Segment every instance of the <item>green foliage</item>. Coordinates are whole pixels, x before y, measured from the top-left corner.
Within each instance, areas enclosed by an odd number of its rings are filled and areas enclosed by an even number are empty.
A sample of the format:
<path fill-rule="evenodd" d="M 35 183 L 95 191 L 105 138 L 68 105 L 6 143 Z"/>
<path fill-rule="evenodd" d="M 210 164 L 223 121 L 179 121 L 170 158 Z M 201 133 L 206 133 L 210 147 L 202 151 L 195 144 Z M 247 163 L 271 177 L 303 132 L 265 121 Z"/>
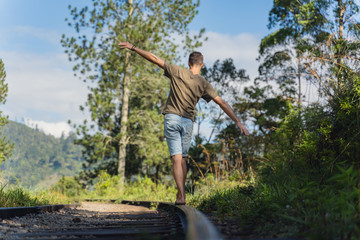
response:
<path fill-rule="evenodd" d="M 176 197 L 177 190 L 173 184 L 169 185 L 168 184 L 160 183 L 156 184 L 149 178 L 145 176 L 144 178 L 140 177 L 135 181 L 133 183 L 129 183 L 127 188 L 125 188 L 123 199 L 137 200 L 138 199 L 148 201 L 159 201 L 173 202 Z"/>
<path fill-rule="evenodd" d="M 13 146 L 7 138 L 0 133 L 0 166 L 4 160 L 10 156 L 13 148 Z M 5 104 L 8 90 L 8 86 L 5 82 L 6 74 L 5 70 L 4 65 L 1 59 L 0 60 L 0 105 Z M 0 111 L 0 130 L 4 125 L 8 123 L 8 117 L 3 115 L 2 111 Z"/>
<path fill-rule="evenodd" d="M 118 176 L 114 176 L 112 177 L 105 173 L 100 175 L 98 181 L 95 185 L 95 196 L 100 196 L 108 198 L 116 196 L 117 199 L 136 200 L 151 201 L 172 201 L 175 197 L 176 191 L 174 186 L 169 186 L 169 187 L 164 184 L 158 184 L 154 183 L 151 179 L 146 176 L 144 178 L 140 177 L 135 181 L 131 183 L 128 183 L 124 186 L 123 191 L 119 191 L 120 187 L 119 185 Z"/>
<path fill-rule="evenodd" d="M 325 184 L 314 177 L 320 177 L 305 173 L 300 175 L 298 171 L 288 169 L 289 177 L 281 180 L 279 177 L 266 179 L 266 182 L 259 186 L 257 190 L 264 196 L 256 200 L 259 206 L 263 206 L 267 214 L 263 211 L 251 216 L 246 216 L 259 220 L 259 224 L 267 227 L 259 230 L 271 235 L 270 229 L 277 229 L 273 233 L 287 235 L 291 235 L 307 237 L 314 239 L 342 239 L 352 234 L 356 233 L 356 226 L 358 222 L 356 215 L 359 191 L 356 185 L 356 171 L 351 168 L 340 172 L 327 180 Z M 250 211 L 252 215 L 255 211 Z M 313 177 L 313 180 L 308 178 Z"/>
<path fill-rule="evenodd" d="M 360 42 L 350 27 L 347 33 L 351 38 L 345 39 L 345 28 L 351 24 L 340 9 L 345 6 L 347 16 L 354 16 L 359 13 L 354 1 L 340 1 L 332 4 L 328 1 L 275 1 L 270 18 L 271 27 L 279 23 L 280 29 L 263 39 L 260 49 L 262 63 L 259 70 L 260 77 L 255 80 L 255 85 L 246 88 L 244 96 L 234 104 L 234 109 L 241 114 L 255 126 L 251 136 L 245 140 L 238 138 L 235 131 L 229 126 L 223 130 L 221 138 L 227 146 L 235 145 L 241 152 L 245 159 L 253 160 L 241 175 L 243 181 L 252 170 L 256 172 L 254 180 L 246 186 L 217 189 L 201 194 L 190 202 L 204 211 L 211 212 L 223 218 L 230 218 L 238 222 L 240 228 L 249 232 L 251 236 L 268 237 L 294 237 L 316 239 L 358 239 L 360 235 L 358 218 L 360 210 L 359 203 L 360 190 L 359 185 L 360 134 L 359 75 L 359 45 L 353 42 Z M 319 90 L 326 98 L 322 104 L 302 104 L 301 80 L 315 80 L 321 84 Z M 222 148 L 206 145 L 207 156 L 215 156 Z M 311 18 L 325 11 L 335 12 L 337 18 L 319 15 L 317 20 Z M 268 83 L 271 79 L 278 85 L 277 89 L 263 83 Z M 298 94 L 298 104 L 294 105 L 295 94 Z M 231 159 L 231 155 L 226 155 L 225 160 Z"/>
<path fill-rule="evenodd" d="M 120 176 L 113 176 L 113 177 L 110 175 L 105 171 L 101 171 L 98 176 L 94 186 L 94 192 L 96 195 L 97 196 L 102 196 L 109 195 L 109 193 L 113 193 L 119 190 L 120 188 L 119 183 L 120 181 L 119 180 Z"/>
<path fill-rule="evenodd" d="M 231 215 L 233 214 L 238 215 L 239 212 L 235 209 L 246 207 L 243 203 L 239 204 L 233 211 L 229 208 L 234 207 L 235 204 L 226 204 L 226 202 L 238 201 L 238 199 L 226 196 L 226 194 L 235 188 L 242 188 L 250 186 L 250 182 L 244 179 L 243 176 L 239 176 L 238 173 L 234 173 L 232 178 L 217 180 L 213 174 L 208 174 L 194 183 L 194 189 L 193 194 L 188 196 L 188 203 L 194 207 L 201 209 L 203 211 L 208 212 L 210 211 L 214 213 L 223 217 L 226 215 Z"/>
<path fill-rule="evenodd" d="M 162 180 L 164 174 L 170 173 L 171 167 L 171 160 L 169 157 L 169 153 L 166 142 L 163 135 L 164 128 L 163 119 L 163 115 L 156 110 L 150 111 L 143 111 L 136 108 L 133 115 L 129 119 L 129 121 L 133 127 L 137 138 L 132 145 L 134 150 L 129 153 L 129 158 L 133 161 L 139 160 L 140 163 L 137 165 L 137 169 L 128 171 L 128 174 L 137 174 L 141 173 L 151 177 L 155 183 L 156 182 Z M 139 121 L 140 115 L 142 119 L 147 119 L 147 121 Z"/>
<path fill-rule="evenodd" d="M 63 176 L 50 190 L 56 192 L 61 193 L 61 194 L 70 198 L 73 198 L 79 196 L 84 191 L 83 188 L 83 187 L 75 177 L 67 177 Z"/>
<path fill-rule="evenodd" d="M 340 140 L 332 137 L 334 133 L 334 123 L 332 113 L 325 107 L 316 104 L 306 107 L 292 106 L 279 126 L 269 137 L 269 146 L 262 161 L 256 164 L 256 175 L 251 178 L 245 176 L 251 173 L 248 169 L 237 182 L 238 186 L 221 186 L 214 188 L 209 187 L 210 191 L 195 191 L 190 203 L 206 212 L 211 212 L 222 218 L 229 219 L 238 223 L 239 227 L 253 236 L 266 237 L 295 237 L 317 239 L 355 239 L 360 234 L 358 227 L 359 221 L 357 217 L 360 190 L 358 184 L 359 175 L 356 164 L 351 164 L 351 154 L 337 155 L 337 150 L 333 145 Z M 345 148 L 359 143 L 355 141 L 350 143 L 344 142 L 344 152 L 356 151 Z M 215 185 L 208 180 L 202 187 Z M 253 181 L 243 181 L 247 179 L 253 179 Z"/>
<path fill-rule="evenodd" d="M 234 102 L 234 109 L 254 125 L 253 134 L 245 139 L 240 137 L 229 124 L 218 136 L 224 144 L 227 154 L 223 160 L 219 161 L 219 154 L 223 148 L 214 144 L 206 145 L 200 153 L 213 162 L 217 160 L 220 165 L 231 158 L 232 145 L 242 153 L 243 159 L 254 160 L 241 169 L 241 183 L 251 174 L 256 177 L 245 186 L 225 187 L 202 193 L 190 202 L 204 211 L 211 212 L 223 218 L 231 218 L 239 223 L 239 228 L 249 232 L 251 236 L 268 237 L 294 237 L 316 239 L 359 239 L 360 235 L 359 225 L 360 169 L 360 148 L 359 47 L 358 23 L 359 7 L 355 1 L 329 1 L 325 0 L 305 1 L 290 1 L 276 0 L 270 13 L 269 26 L 277 29 L 261 41 L 259 59 L 261 63 L 259 70 L 260 76 L 255 80 L 254 85 L 246 88 L 243 96 Z M 303 96 L 301 85 L 304 81 L 319 82 L 319 92 L 323 98 L 322 104 L 314 103 L 303 104 Z M 297 104 L 294 103 L 297 96 Z"/>
<path fill-rule="evenodd" d="M 5 162 L 1 165 L 2 176 L 9 180 L 10 184 L 16 184 L 19 182 L 23 187 L 42 188 L 46 188 L 56 183 L 61 176 L 71 176 L 76 174 L 80 171 L 82 162 L 81 153 L 81 148 L 73 143 L 75 136 L 71 135 L 66 138 L 56 138 L 46 134 L 36 129 L 35 130 L 22 124 L 10 121 L 7 125 L 3 127 L 1 131 L 3 135 L 7 137 L 14 145 L 13 155 Z"/>
<path fill-rule="evenodd" d="M 241 114 L 242 118 L 247 121 L 249 125 L 253 125 L 253 130 L 251 135 L 245 138 L 239 135 L 238 136 L 239 146 L 243 146 L 243 152 L 249 156 L 260 158 L 269 150 L 274 132 L 280 125 L 284 119 L 289 113 L 292 107 L 293 100 L 280 95 L 276 95 L 270 85 L 261 86 L 260 81 L 255 81 L 253 86 L 247 87 L 245 88 L 243 97 L 238 99 L 238 100 L 234 105 L 234 109 Z"/>
<path fill-rule="evenodd" d="M 64 195 L 73 199 L 108 199 L 131 200 L 156 201 L 165 201 L 172 202 L 176 197 L 177 190 L 173 184 L 156 183 L 146 176 L 142 177 L 138 176 L 136 180 L 122 184 L 120 180 L 120 176 L 116 175 L 112 176 L 105 171 L 101 171 L 98 176 L 94 181 L 94 186 L 85 189 L 83 185 L 79 184 L 78 180 L 72 177 L 63 178 L 50 190 L 55 193 Z"/>

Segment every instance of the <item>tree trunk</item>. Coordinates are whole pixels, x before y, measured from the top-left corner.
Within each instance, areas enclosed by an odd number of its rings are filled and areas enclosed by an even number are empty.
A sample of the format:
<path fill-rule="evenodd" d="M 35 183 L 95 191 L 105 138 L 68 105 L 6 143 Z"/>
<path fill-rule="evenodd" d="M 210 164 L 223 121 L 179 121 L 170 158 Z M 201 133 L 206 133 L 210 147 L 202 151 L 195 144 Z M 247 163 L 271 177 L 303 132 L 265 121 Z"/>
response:
<path fill-rule="evenodd" d="M 301 73 L 302 75 L 301 68 L 301 53 L 297 52 L 296 54 L 297 60 L 297 69 L 298 87 L 298 100 L 297 100 L 299 108 L 301 105 L 302 100 L 301 77 Z M 301 39 L 300 30 L 298 30 L 297 42 L 300 43 Z"/>
<path fill-rule="evenodd" d="M 346 8 L 345 3 L 344 5 L 343 0 L 338 0 L 339 16 L 339 25 L 338 32 L 339 30 L 338 40 L 343 40 L 344 24 L 344 20 Z M 337 67 L 340 69 L 343 62 L 342 59 L 343 51 L 341 48 L 337 53 L 338 57 L 337 58 Z M 341 89 L 343 85 L 343 79 L 339 78 L 337 79 L 338 85 L 338 91 L 341 91 Z"/>
<path fill-rule="evenodd" d="M 121 123 L 120 134 L 119 148 L 118 159 L 118 174 L 121 178 L 121 183 L 125 183 L 125 173 L 126 149 L 128 142 L 127 130 L 127 126 L 129 110 L 129 102 L 130 92 L 129 88 L 130 82 L 129 65 L 130 53 L 126 51 L 125 60 L 125 71 L 122 89 L 123 89 L 121 116 L 120 125 Z M 130 7 L 129 12 L 129 18 L 131 18 L 133 11 L 133 0 L 127 0 Z"/>
<path fill-rule="evenodd" d="M 302 100 L 301 79 L 301 68 L 300 57 L 298 57 L 298 67 L 297 65 L 298 71 L 297 75 L 298 79 L 298 106 L 301 106 Z"/>
<path fill-rule="evenodd" d="M 121 118 L 120 139 L 119 144 L 118 165 L 118 174 L 121 178 L 121 182 L 125 182 L 125 169 L 126 151 L 127 143 L 128 145 L 127 127 L 129 108 L 129 97 L 130 93 L 129 88 L 129 84 L 130 80 L 129 75 L 126 71 L 123 82 L 123 94 L 122 99 Z M 125 60 L 125 64 L 128 65 L 129 61 L 130 53 L 126 52 Z M 126 67 L 127 71 L 128 67 Z"/>
<path fill-rule="evenodd" d="M 339 39 L 342 39 L 343 38 L 344 24 L 344 17 L 346 9 L 346 7 L 343 3 L 342 0 L 338 0 L 339 14 Z"/>

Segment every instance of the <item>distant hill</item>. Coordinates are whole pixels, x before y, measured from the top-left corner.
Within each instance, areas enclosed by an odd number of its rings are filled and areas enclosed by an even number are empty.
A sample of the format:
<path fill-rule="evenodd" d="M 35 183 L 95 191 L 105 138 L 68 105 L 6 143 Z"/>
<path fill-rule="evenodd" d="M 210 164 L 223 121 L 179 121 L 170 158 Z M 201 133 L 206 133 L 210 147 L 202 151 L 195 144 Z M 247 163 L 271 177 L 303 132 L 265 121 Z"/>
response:
<path fill-rule="evenodd" d="M 19 181 L 22 186 L 33 188 L 45 188 L 54 184 L 57 180 L 63 176 L 71 176 L 77 174 L 81 169 L 82 160 L 81 153 L 81 147 L 73 143 L 75 136 L 71 135 L 67 137 L 56 138 L 50 135 L 48 135 L 37 129 L 33 129 L 25 125 L 11 121 L 2 128 L 1 132 L 14 144 L 14 148 L 12 156 L 0 165 L 0 176 L 12 183 Z"/>

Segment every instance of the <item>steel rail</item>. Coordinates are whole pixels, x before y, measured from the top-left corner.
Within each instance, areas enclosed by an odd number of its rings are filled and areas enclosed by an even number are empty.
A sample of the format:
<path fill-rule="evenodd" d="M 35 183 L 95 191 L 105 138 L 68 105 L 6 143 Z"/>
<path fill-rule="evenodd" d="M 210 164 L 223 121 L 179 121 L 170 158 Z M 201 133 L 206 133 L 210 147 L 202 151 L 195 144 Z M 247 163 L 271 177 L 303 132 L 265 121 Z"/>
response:
<path fill-rule="evenodd" d="M 142 206 L 149 207 L 156 205 L 158 210 L 174 211 L 179 217 L 183 226 L 185 232 L 186 240 L 216 240 L 223 239 L 222 237 L 214 225 L 208 220 L 204 214 L 192 207 L 184 205 L 175 205 L 170 203 L 162 202 L 140 201 L 128 201 L 124 200 L 119 203 L 126 204 L 138 205 Z"/>
<path fill-rule="evenodd" d="M 28 214 L 35 214 L 43 212 L 48 212 L 59 211 L 60 209 L 67 208 L 76 207 L 80 204 L 76 203 L 74 204 L 67 204 L 47 205 L 40 206 L 22 207 L 12 207 L 0 208 L 0 219 L 7 219 L 15 217 L 19 217 L 24 216 Z"/>

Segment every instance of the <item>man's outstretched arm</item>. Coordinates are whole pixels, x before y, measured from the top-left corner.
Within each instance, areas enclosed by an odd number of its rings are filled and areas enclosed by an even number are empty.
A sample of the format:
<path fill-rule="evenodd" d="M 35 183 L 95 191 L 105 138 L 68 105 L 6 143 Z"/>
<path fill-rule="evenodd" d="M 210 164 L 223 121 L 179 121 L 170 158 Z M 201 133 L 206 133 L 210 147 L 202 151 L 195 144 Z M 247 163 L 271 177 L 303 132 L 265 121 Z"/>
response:
<path fill-rule="evenodd" d="M 222 109 L 236 124 L 240 129 L 242 134 L 249 135 L 249 132 L 245 126 L 243 125 L 235 114 L 233 110 L 227 102 L 222 99 L 220 99 L 222 98 L 218 96 L 214 98 L 213 101 L 219 105 Z"/>
<path fill-rule="evenodd" d="M 122 48 L 126 48 L 136 52 L 138 54 L 147 60 L 153 63 L 158 65 L 160 67 L 164 69 L 164 60 L 163 60 L 159 58 L 153 54 L 151 53 L 136 47 L 136 46 L 128 42 L 120 42 L 118 45 Z"/>

